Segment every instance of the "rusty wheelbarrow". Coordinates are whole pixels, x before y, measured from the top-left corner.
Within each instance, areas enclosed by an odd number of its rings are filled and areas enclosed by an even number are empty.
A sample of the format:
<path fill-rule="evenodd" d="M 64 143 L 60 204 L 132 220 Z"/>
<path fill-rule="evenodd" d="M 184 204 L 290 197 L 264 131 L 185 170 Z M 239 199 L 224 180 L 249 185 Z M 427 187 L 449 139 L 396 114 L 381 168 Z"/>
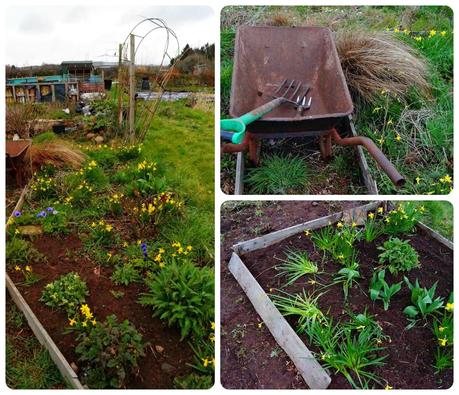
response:
<path fill-rule="evenodd" d="M 236 33 L 234 64 L 230 105 L 230 117 L 238 118 L 270 102 L 273 90 L 285 79 L 303 81 L 308 88 L 308 95 L 312 101 L 308 111 L 300 111 L 294 106 L 282 105 L 276 106 L 246 126 L 243 140 L 235 144 L 227 143 L 222 145 L 222 152 L 238 152 L 249 151 L 249 158 L 257 165 L 259 161 L 259 139 L 264 138 L 278 138 L 308 136 L 318 136 L 322 157 L 329 158 L 332 154 L 332 143 L 344 146 L 364 146 L 375 160 L 396 186 L 402 186 L 405 180 L 370 138 L 362 137 L 342 137 L 339 131 L 342 124 L 353 111 L 353 105 L 334 43 L 331 31 L 327 28 L 307 27 L 263 27 L 241 26 Z"/>

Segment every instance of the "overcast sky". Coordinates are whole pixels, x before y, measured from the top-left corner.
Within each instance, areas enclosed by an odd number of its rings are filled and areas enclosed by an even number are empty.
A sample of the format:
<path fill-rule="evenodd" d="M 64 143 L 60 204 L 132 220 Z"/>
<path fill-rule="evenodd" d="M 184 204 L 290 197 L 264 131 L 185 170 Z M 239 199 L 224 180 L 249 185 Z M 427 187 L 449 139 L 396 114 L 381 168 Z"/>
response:
<path fill-rule="evenodd" d="M 215 42 L 214 32 L 214 13 L 210 7 L 198 6 L 154 6 L 150 7 L 142 6 L 123 7 L 119 6 L 28 6 L 13 6 L 7 9 L 6 28 L 6 64 L 13 64 L 17 66 L 32 65 L 39 65 L 43 63 L 60 63 L 65 60 L 117 61 L 116 53 L 119 43 L 123 42 L 133 27 L 145 17 L 163 18 L 168 26 L 174 30 L 179 40 L 181 50 L 187 43 L 193 47 Z M 165 43 L 165 31 L 161 30 L 150 34 L 149 38 L 145 39 L 137 55 L 136 64 L 156 64 L 160 61 Z M 143 35 L 154 26 L 143 24 L 136 34 Z M 177 49 L 175 41 L 171 41 L 169 51 L 172 55 L 176 55 Z"/>

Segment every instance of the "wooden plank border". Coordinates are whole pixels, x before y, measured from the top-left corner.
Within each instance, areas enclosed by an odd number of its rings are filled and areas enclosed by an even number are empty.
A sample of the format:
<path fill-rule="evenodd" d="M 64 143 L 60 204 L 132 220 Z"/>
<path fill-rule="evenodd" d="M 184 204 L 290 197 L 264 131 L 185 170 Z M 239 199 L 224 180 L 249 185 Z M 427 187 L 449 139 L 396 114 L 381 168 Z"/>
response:
<path fill-rule="evenodd" d="M 423 223 L 419 221 L 417 223 L 417 227 L 424 231 L 425 232 L 430 236 L 451 250 L 455 249 L 454 248 L 454 243 L 431 228 Z"/>
<path fill-rule="evenodd" d="M 300 233 L 306 230 L 314 230 L 339 221 L 344 216 L 348 216 L 351 218 L 358 213 L 364 211 L 369 211 L 375 209 L 384 202 L 376 201 L 367 204 L 349 209 L 333 214 L 313 220 L 302 223 L 277 231 L 246 241 L 238 243 L 232 246 L 233 251 L 240 255 L 263 248 L 276 243 L 295 234 Z"/>
<path fill-rule="evenodd" d="M 278 344 L 287 354 L 293 362 L 307 384 L 312 389 L 326 389 L 331 382 L 331 378 L 321 365 L 317 361 L 301 339 L 285 319 L 244 264 L 237 254 L 233 252 L 231 259 L 228 266 L 230 271 L 238 282 Z"/>
<path fill-rule="evenodd" d="M 30 307 L 25 300 L 8 275 L 6 273 L 6 286 L 8 291 L 16 305 L 23 313 L 27 320 L 28 324 L 39 341 L 48 351 L 52 360 L 53 360 L 61 374 L 71 387 L 75 389 L 85 389 L 79 380 L 77 375 L 71 367 L 59 349 L 35 315 Z"/>
<path fill-rule="evenodd" d="M 237 152 L 236 170 L 235 187 L 234 194 L 237 195 L 242 195 L 244 192 L 244 179 L 245 153 L 243 152 Z"/>

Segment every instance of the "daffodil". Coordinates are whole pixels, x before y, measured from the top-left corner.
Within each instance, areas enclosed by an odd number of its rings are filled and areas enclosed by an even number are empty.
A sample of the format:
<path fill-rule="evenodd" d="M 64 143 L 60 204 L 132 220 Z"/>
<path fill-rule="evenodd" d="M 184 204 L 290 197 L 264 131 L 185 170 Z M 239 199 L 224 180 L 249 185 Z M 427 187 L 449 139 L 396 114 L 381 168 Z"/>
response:
<path fill-rule="evenodd" d="M 72 319 L 69 319 L 69 324 L 70 326 L 74 326 L 77 322 L 74 318 L 70 318 Z"/>
<path fill-rule="evenodd" d="M 396 134 L 395 140 L 399 142 L 400 140 L 401 142 L 401 136 L 398 134 Z"/>
<path fill-rule="evenodd" d="M 421 180 L 422 179 L 418 176 L 414 179 L 416 180 L 416 184 L 419 184 Z"/>
<path fill-rule="evenodd" d="M 32 271 L 32 267 L 28 265 L 27 266 L 26 264 L 25 269 L 27 272 L 31 272 Z"/>
<path fill-rule="evenodd" d="M 210 325 L 212 330 L 215 330 L 216 327 L 215 322 L 211 322 L 211 324 Z"/>
<path fill-rule="evenodd" d="M 20 271 L 21 269 L 17 264 L 14 269 L 16 270 L 14 271 Z"/>
<path fill-rule="evenodd" d="M 374 218 L 375 214 L 372 212 L 371 211 L 368 215 L 369 218 L 372 219 Z"/>
<path fill-rule="evenodd" d="M 307 231 L 304 231 L 305 236 L 310 236 L 311 232 L 309 230 L 305 230 Z"/>
<path fill-rule="evenodd" d="M 388 384 L 387 383 L 384 389 L 387 390 L 391 390 L 394 388 Z"/>
<path fill-rule="evenodd" d="M 454 303 L 447 303 L 445 307 L 446 310 L 450 312 L 454 310 Z"/>
<path fill-rule="evenodd" d="M 383 214 L 384 210 L 383 207 L 379 207 L 377 210 L 378 214 Z"/>
<path fill-rule="evenodd" d="M 440 346 L 445 347 L 447 344 L 447 340 L 448 342 L 447 338 L 440 338 L 438 339 Z"/>
<path fill-rule="evenodd" d="M 342 222 L 338 222 L 337 225 L 338 228 L 342 228 L 344 226 Z"/>

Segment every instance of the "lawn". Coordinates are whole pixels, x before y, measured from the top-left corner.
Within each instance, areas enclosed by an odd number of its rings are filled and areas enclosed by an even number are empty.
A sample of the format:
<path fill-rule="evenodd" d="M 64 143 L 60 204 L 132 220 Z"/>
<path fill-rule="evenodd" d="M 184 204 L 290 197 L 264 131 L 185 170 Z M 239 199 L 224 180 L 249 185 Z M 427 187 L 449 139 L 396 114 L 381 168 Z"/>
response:
<path fill-rule="evenodd" d="M 380 194 L 448 194 L 452 188 L 453 160 L 453 31 L 452 9 L 446 7 L 375 7 L 369 6 L 339 7 L 303 6 L 281 7 L 276 6 L 254 7 L 229 6 L 223 9 L 221 19 L 221 117 L 228 117 L 234 49 L 235 29 L 241 24 L 281 26 L 324 26 L 339 34 L 346 32 L 385 32 L 396 40 L 408 44 L 418 59 L 423 59 L 427 67 L 427 82 L 430 86 L 428 93 L 421 93 L 417 86 L 408 87 L 403 97 L 383 88 L 371 101 L 364 101 L 354 94 L 355 118 L 357 132 L 372 139 L 406 179 L 404 188 L 396 189 L 385 174 L 378 168 L 370 156 L 366 154 L 372 176 L 376 180 Z M 281 193 L 362 193 L 360 175 L 353 165 L 355 160 L 349 149 L 338 150 L 330 163 L 322 163 L 324 171 L 320 171 L 319 157 L 305 153 L 311 150 L 311 144 L 307 145 L 300 139 L 298 145 L 287 139 L 262 145 L 262 165 L 270 168 L 266 171 L 255 169 L 247 162 L 247 193 L 260 193 L 257 182 L 261 179 L 272 185 L 264 186 L 264 193 L 272 193 L 279 185 L 279 180 L 283 180 Z M 235 157 L 225 154 L 221 162 L 222 187 L 225 192 L 233 193 Z M 304 169 L 302 176 L 307 180 L 299 184 L 295 177 L 286 176 L 283 167 L 271 165 L 280 161 L 292 163 L 302 161 Z M 346 184 L 336 187 L 332 182 L 337 179 L 344 179 Z M 397 62 L 394 58 L 393 73 L 397 74 Z M 322 173 L 331 174 L 327 179 Z"/>
<path fill-rule="evenodd" d="M 103 114 L 85 118 L 72 113 L 70 119 L 80 125 L 77 130 L 60 136 L 47 132 L 34 136 L 34 162 L 36 169 L 24 205 L 10 218 L 7 234 L 7 272 L 66 358 L 77 365 L 80 379 L 91 388 L 207 388 L 212 385 L 214 364 L 214 305 L 213 112 L 193 107 L 185 100 L 162 104 L 143 142 L 128 145 L 109 132 L 111 99 L 93 105 L 104 109 Z M 97 145 L 86 134 L 102 123 L 105 143 Z M 19 370 L 10 369 L 9 381 L 12 387 L 24 387 Z M 9 354 L 12 359 L 21 357 L 21 344 L 10 341 Z M 47 164 L 47 160 L 63 153 L 66 159 L 57 166 Z M 46 366 L 46 352 L 37 351 L 45 371 Z M 57 115 L 53 105 L 51 115 Z M 40 385 L 46 388 L 48 380 Z"/>

